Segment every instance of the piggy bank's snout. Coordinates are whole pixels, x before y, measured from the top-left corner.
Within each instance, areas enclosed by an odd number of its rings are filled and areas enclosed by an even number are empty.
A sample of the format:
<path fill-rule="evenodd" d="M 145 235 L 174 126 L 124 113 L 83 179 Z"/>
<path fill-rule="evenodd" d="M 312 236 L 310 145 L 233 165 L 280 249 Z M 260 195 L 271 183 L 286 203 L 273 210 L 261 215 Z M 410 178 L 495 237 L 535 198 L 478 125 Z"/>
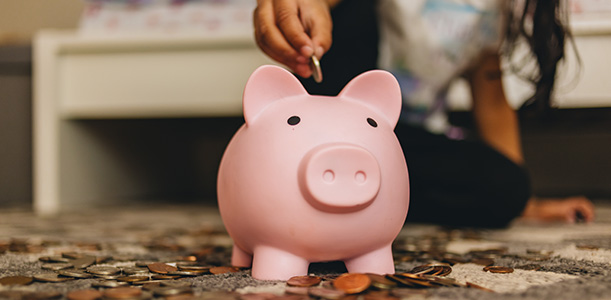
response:
<path fill-rule="evenodd" d="M 325 211 L 342 213 L 359 210 L 370 204 L 376 197 L 380 188 L 380 168 L 377 160 L 370 152 L 363 148 L 355 145 L 339 143 L 319 146 L 309 151 L 300 164 L 298 177 L 300 188 L 304 196 L 315 208 Z"/>

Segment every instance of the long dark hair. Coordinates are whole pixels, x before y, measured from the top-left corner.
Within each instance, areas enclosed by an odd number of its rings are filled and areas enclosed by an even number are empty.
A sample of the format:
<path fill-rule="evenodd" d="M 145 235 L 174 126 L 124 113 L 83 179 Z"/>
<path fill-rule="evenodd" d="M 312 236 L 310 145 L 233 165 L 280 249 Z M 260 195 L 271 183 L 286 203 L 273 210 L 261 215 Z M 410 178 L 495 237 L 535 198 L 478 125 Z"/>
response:
<path fill-rule="evenodd" d="M 533 108 L 537 111 L 548 111 L 551 106 L 551 97 L 555 82 L 558 63 L 565 57 L 565 41 L 573 41 L 568 26 L 568 14 L 565 1 L 561 0 L 507 0 L 508 17 L 506 31 L 506 40 L 503 49 L 503 54 L 511 58 L 515 53 L 516 47 L 521 41 L 525 41 L 531 53 L 526 57 L 511 60 L 510 68 L 521 77 L 531 81 L 535 87 L 535 91 L 531 98 L 526 100 L 521 109 Z M 536 62 L 535 70 L 528 69 L 528 58 L 534 58 Z M 516 7 L 523 3 L 523 9 L 516 10 Z"/>

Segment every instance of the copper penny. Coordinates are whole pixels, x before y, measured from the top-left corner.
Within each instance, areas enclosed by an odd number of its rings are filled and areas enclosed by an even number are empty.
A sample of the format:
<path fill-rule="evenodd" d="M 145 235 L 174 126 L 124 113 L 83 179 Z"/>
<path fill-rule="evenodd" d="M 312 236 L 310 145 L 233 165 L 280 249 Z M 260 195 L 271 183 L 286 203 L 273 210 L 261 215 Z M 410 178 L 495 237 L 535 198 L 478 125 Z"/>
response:
<path fill-rule="evenodd" d="M 514 272 L 514 269 L 510 267 L 496 266 L 487 266 L 483 268 L 483 271 L 485 271 L 493 273 L 510 273 Z"/>
<path fill-rule="evenodd" d="M 27 285 L 33 282 L 33 278 L 32 277 L 20 276 L 8 276 L 10 277 L 6 277 L 0 278 L 0 285 Z"/>
<path fill-rule="evenodd" d="M 306 276 L 295 276 L 291 278 L 287 281 L 288 286 L 301 287 L 309 287 L 317 285 L 321 282 L 321 278 L 320 277 L 314 276 L 304 275 Z"/>
<path fill-rule="evenodd" d="M 102 297 L 102 293 L 100 291 L 92 289 L 86 289 L 84 290 L 78 290 L 69 292 L 66 296 L 68 300 L 93 300 L 98 299 Z"/>
<path fill-rule="evenodd" d="M 347 273 L 339 277 L 333 282 L 333 286 L 337 289 L 342 291 L 348 294 L 354 294 L 359 293 L 367 289 L 371 284 L 371 280 L 368 276 L 364 274 L 352 273 Z"/>
<path fill-rule="evenodd" d="M 166 274 L 170 272 L 174 272 L 178 270 L 178 268 L 164 263 L 152 263 L 147 266 L 150 271 L 156 273 L 162 274 Z"/>

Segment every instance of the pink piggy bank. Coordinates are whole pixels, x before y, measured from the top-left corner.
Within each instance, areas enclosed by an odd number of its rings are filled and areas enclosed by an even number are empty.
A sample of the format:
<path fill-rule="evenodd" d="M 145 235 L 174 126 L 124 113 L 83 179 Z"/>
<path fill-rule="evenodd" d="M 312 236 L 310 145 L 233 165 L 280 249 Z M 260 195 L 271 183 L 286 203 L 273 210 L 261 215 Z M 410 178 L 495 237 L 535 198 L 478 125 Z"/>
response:
<path fill-rule="evenodd" d="M 223 221 L 234 242 L 232 260 L 233 266 L 252 267 L 252 276 L 257 279 L 272 280 L 286 280 L 295 275 L 307 275 L 310 262 L 343 261 L 350 273 L 395 273 L 391 245 L 403 226 L 407 213 L 409 201 L 409 187 L 407 167 L 401 147 L 393 131 L 399 117 L 401 106 L 401 95 L 398 83 L 390 73 L 376 70 L 361 74 L 350 82 L 337 97 L 309 95 L 297 79 L 287 71 L 277 66 L 262 66 L 253 73 L 246 84 L 243 97 L 243 110 L 245 123 L 236 133 L 227 147 L 221 162 L 218 177 L 218 204 Z"/>

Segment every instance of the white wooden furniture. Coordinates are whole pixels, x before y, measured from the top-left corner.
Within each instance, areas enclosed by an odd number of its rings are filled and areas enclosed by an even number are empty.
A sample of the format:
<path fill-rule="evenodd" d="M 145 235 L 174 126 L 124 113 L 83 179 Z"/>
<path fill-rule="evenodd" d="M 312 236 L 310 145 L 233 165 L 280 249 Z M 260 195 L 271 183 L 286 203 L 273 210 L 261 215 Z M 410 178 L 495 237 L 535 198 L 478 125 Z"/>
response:
<path fill-rule="evenodd" d="M 34 101 L 33 105 L 34 155 L 34 210 L 43 215 L 56 213 L 66 207 L 104 202 L 106 198 L 132 194 L 139 189 L 137 179 L 131 178 L 123 165 L 103 150 L 95 136 L 82 128 L 76 120 L 89 119 L 203 117 L 214 116 L 239 116 L 241 112 L 241 100 L 243 88 L 249 76 L 258 66 L 271 62 L 257 48 L 251 35 L 245 36 L 207 38 L 194 36 L 89 38 L 72 31 L 42 31 L 34 40 Z"/>

